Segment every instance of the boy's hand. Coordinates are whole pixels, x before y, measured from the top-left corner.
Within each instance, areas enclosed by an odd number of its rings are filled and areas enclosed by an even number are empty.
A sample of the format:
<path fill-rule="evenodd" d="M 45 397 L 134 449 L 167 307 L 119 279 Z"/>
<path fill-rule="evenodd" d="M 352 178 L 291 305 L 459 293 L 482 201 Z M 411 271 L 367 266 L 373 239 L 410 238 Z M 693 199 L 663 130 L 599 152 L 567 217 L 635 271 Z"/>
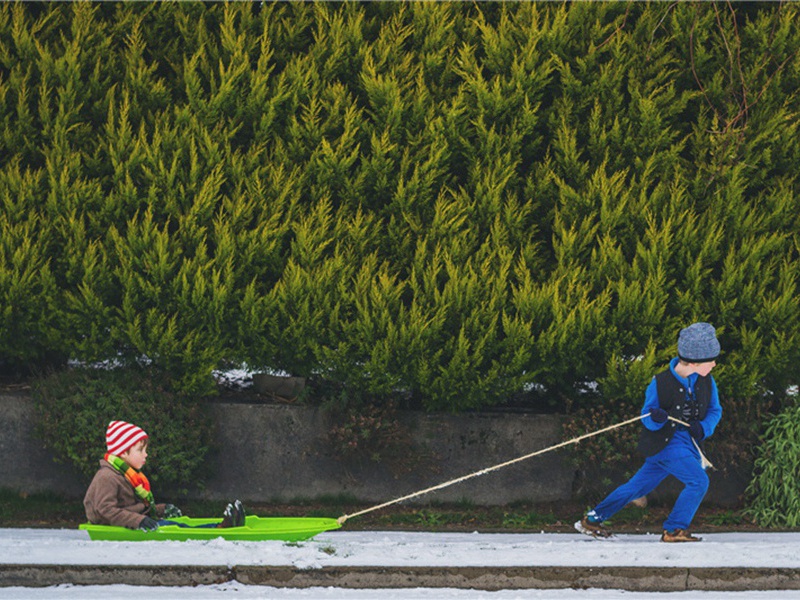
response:
<path fill-rule="evenodd" d="M 146 515 L 140 523 L 138 529 L 142 531 L 153 531 L 157 530 L 159 526 L 157 521 L 152 518 Z"/>
<path fill-rule="evenodd" d="M 182 516 L 182 512 L 179 508 L 172 504 L 166 504 L 164 510 L 164 517 L 167 519 L 177 518 Z"/>
<path fill-rule="evenodd" d="M 695 440 L 700 441 L 705 437 L 705 434 L 702 426 L 699 421 L 695 420 L 690 422 L 689 431 L 690 434 Z"/>
<path fill-rule="evenodd" d="M 659 423 L 663 423 L 667 421 L 668 415 L 667 411 L 659 407 L 654 407 L 650 412 L 650 417 L 654 422 Z"/>

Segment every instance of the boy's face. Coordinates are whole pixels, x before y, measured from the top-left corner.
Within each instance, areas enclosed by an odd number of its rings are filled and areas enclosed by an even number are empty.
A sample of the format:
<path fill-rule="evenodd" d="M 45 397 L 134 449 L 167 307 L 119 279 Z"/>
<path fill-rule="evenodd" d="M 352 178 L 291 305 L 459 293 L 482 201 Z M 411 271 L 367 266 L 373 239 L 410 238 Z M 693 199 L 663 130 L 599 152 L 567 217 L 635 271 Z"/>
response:
<path fill-rule="evenodd" d="M 703 377 L 708 376 L 708 375 L 716 365 L 716 361 L 708 361 L 710 362 L 696 363 L 691 364 L 694 368 L 694 372 Z"/>
<path fill-rule="evenodd" d="M 147 456 L 147 440 L 142 440 L 126 451 L 119 456 L 128 463 L 132 467 L 137 470 L 141 470 L 146 461 Z"/>

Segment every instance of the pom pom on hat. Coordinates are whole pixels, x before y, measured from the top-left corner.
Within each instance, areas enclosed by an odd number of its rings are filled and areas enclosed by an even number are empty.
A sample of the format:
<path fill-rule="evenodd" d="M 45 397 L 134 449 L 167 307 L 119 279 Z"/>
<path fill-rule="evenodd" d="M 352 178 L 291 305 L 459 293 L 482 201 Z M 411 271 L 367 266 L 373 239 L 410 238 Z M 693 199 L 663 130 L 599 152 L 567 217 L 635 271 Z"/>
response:
<path fill-rule="evenodd" d="M 106 432 L 106 441 L 108 453 L 118 456 L 124 453 L 141 440 L 148 438 L 146 432 L 136 425 L 122 421 L 111 421 Z"/>
<path fill-rule="evenodd" d="M 678 339 L 678 357 L 686 362 L 695 363 L 700 363 L 713 361 L 718 358 L 720 351 L 720 345 L 716 337 L 715 328 L 709 323 L 697 322 L 681 330 Z"/>

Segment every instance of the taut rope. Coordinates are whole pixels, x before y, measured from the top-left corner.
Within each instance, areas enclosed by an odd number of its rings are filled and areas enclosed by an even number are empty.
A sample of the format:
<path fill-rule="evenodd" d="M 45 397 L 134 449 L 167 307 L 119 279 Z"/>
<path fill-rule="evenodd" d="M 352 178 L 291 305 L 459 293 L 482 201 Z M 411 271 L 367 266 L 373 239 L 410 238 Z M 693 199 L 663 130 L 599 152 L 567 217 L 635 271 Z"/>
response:
<path fill-rule="evenodd" d="M 520 462 L 541 454 L 572 444 L 576 443 L 582 440 L 632 423 L 638 421 L 648 415 L 642 415 L 614 425 L 572 439 L 531 453 L 511 460 L 437 485 L 369 508 L 350 514 L 341 516 L 337 520 L 341 525 L 348 519 L 390 506 L 452 485 L 505 467 L 515 463 Z"/>
<path fill-rule="evenodd" d="M 588 438 L 625 426 L 640 420 L 651 413 L 647 413 L 591 433 L 586 434 L 505 462 L 428 488 L 351 514 L 343 515 L 336 520 L 340 525 L 349 519 L 399 503 L 470 479 L 511 465 L 545 453 L 554 450 L 576 443 Z M 704 469 L 713 466 L 706 458 L 693 438 L 692 439 L 701 457 L 701 463 Z M 669 416 L 669 419 L 688 427 L 689 424 Z"/>

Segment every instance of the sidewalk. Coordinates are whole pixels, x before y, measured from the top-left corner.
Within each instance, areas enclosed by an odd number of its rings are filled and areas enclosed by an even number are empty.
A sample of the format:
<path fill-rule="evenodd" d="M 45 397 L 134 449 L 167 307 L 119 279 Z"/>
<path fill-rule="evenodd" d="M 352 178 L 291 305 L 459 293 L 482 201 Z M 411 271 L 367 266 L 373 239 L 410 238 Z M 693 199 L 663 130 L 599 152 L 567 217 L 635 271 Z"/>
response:
<path fill-rule="evenodd" d="M 621 535 L 610 541 L 600 541 L 576 534 L 511 534 L 419 533 L 368 531 L 354 532 L 342 531 L 326 532 L 307 542 L 292 545 L 279 542 L 230 542 L 220 539 L 204 542 L 91 542 L 85 532 L 74 530 L 32 529 L 0 529 L 0 588 L 11 586 L 49 586 L 61 584 L 187 586 L 229 582 L 276 587 L 401 588 L 454 588 L 486 590 L 596 588 L 641 591 L 717 590 L 721 591 L 800 590 L 800 533 L 707 533 L 703 542 L 694 544 L 663 544 L 656 535 Z"/>

